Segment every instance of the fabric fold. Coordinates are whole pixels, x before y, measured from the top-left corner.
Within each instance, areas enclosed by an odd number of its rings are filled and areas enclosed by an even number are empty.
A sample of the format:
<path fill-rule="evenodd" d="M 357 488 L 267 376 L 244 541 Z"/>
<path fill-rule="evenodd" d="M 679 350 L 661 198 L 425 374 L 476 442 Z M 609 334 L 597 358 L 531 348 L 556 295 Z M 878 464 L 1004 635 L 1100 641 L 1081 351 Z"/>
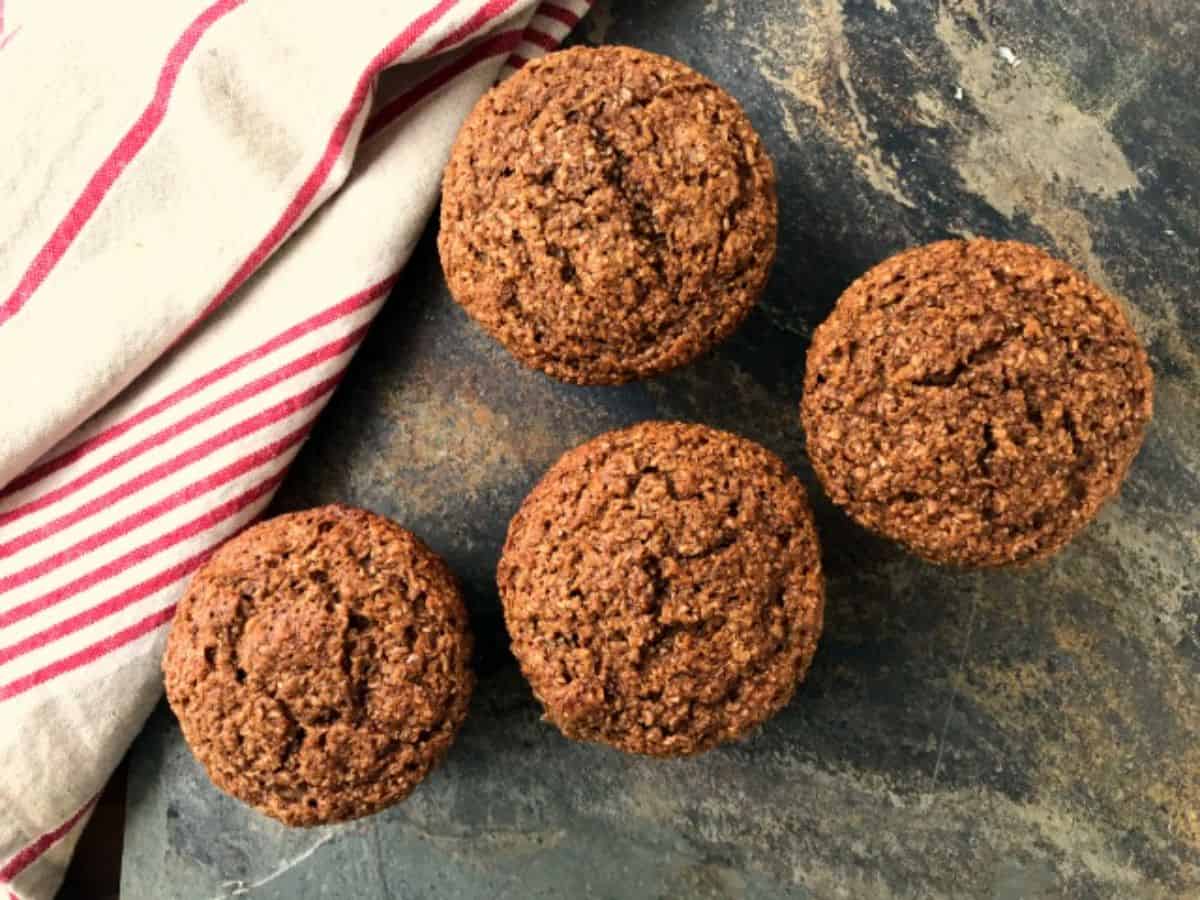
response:
<path fill-rule="evenodd" d="M 52 897 L 93 801 L 161 693 L 159 658 L 173 606 L 188 578 L 213 549 L 264 510 L 409 256 L 436 202 L 442 168 L 461 120 L 495 78 L 561 42 L 590 5 L 584 0 L 356 0 L 336 7 L 225 0 L 164 5 L 132 0 L 80 12 L 46 0 L 9 0 L 2 11 L 0 116 L 13 123 L 0 155 L 0 374 L 8 388 L 0 413 L 0 600 L 0 829 L 0 897 Z"/>

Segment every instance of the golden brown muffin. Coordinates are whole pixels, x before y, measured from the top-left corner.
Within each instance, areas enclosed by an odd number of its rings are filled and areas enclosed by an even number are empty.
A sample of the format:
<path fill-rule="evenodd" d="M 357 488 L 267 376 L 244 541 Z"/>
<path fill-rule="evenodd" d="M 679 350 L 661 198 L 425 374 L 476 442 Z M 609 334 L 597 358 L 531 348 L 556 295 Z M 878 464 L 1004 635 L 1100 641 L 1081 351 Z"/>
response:
<path fill-rule="evenodd" d="M 410 533 L 389 520 L 361 510 L 332 506 L 277 517 L 252 527 L 224 545 L 195 575 L 173 621 L 164 662 L 167 696 L 191 748 L 217 786 L 264 813 L 290 825 L 317 825 L 369 815 L 406 797 L 445 755 L 466 715 L 474 680 L 469 664 L 472 642 L 457 582 L 444 563 Z"/>
<path fill-rule="evenodd" d="M 1116 301 L 1070 266 L 1027 244 L 986 240 L 940 242 L 904 252 L 871 269 L 846 290 L 830 317 L 817 329 L 809 352 L 802 411 L 811 462 L 832 499 L 865 527 L 892 538 L 931 561 L 966 566 L 992 566 L 1033 561 L 1051 555 L 1078 533 L 1118 489 L 1140 445 L 1151 413 L 1153 381 L 1144 350 Z"/>
<path fill-rule="evenodd" d="M 497 578 L 513 651 L 549 718 L 570 738 L 606 743 L 627 751 L 658 756 L 691 755 L 744 735 L 784 707 L 809 667 L 822 629 L 824 599 L 819 547 L 803 486 L 774 455 L 751 441 L 699 425 L 650 422 L 602 435 L 561 457 L 527 498 L 511 524 Z"/>
<path fill-rule="evenodd" d="M 627 47 L 573 48 L 533 61 L 482 98 L 462 128 L 444 175 L 439 250 L 451 293 L 473 317 L 524 364 L 571 383 L 616 384 L 672 369 L 702 354 L 737 328 L 762 291 L 775 255 L 777 208 L 773 167 L 757 134 L 737 102 L 718 86 L 675 60 Z"/>

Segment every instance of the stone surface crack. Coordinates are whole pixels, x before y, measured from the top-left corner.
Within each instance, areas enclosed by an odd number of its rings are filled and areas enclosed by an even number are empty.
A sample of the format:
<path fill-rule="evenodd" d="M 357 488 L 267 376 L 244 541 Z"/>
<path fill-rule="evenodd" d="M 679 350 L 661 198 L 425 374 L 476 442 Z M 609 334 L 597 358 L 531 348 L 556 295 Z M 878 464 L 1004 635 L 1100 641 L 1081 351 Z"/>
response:
<path fill-rule="evenodd" d="M 940 733 L 930 787 L 931 793 L 936 786 L 941 769 L 947 738 L 949 725 L 957 697 L 951 685 L 951 694 L 947 702 Z M 964 675 L 967 667 L 971 640 L 979 603 L 979 588 L 972 593 L 972 600 L 967 622 L 964 632 L 963 644 L 960 656 L 958 668 L 960 676 Z"/>
<path fill-rule="evenodd" d="M 274 881 L 307 860 L 319 849 L 333 840 L 337 832 L 331 831 L 323 836 L 299 854 L 280 863 L 276 868 L 266 875 L 252 882 L 238 881 L 225 882 L 222 886 L 223 890 L 221 894 L 216 895 L 212 900 L 224 900 L 229 897 L 246 895 Z"/>

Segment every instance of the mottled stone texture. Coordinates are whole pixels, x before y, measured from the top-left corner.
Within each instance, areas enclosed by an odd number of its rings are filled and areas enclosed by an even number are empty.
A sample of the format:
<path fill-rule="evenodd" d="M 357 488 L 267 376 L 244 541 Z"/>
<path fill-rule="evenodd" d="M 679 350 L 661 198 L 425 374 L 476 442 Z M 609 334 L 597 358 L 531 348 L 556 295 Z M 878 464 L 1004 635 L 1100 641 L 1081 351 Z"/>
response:
<path fill-rule="evenodd" d="M 480 682 L 470 717 L 444 765 L 396 810 L 334 830 L 291 834 L 220 796 L 190 759 L 169 716 L 156 717 L 135 750 L 124 879 L 130 900 L 222 896 L 240 879 L 260 898 L 797 897 L 1176 898 L 1200 891 L 1200 269 L 1200 117 L 1194 94 L 1200 79 L 1200 8 L 1191 0 L 997 0 L 993 2 L 693 0 L 620 4 L 592 21 L 607 37 L 675 56 L 726 86 L 743 104 L 778 166 L 781 252 L 765 295 L 741 328 L 713 354 L 665 378 L 617 389 L 568 388 L 525 370 L 467 320 L 442 288 L 432 233 L 418 253 L 285 487 L 280 509 L 338 500 L 376 508 L 415 529 L 464 577 L 478 645 Z M 1070 261 L 1123 302 L 1156 373 L 1155 418 L 1120 496 L 1059 556 L 1028 571 L 962 574 L 933 568 L 860 531 L 830 505 L 812 479 L 796 414 L 809 335 L 850 281 L 894 251 L 940 238 L 978 234 L 1031 241 Z M 650 417 L 692 419 L 743 433 L 778 453 L 810 486 L 829 581 L 825 634 L 804 688 L 758 736 L 693 759 L 662 763 L 567 741 L 545 722 L 506 649 L 493 578 L 507 522 L 530 487 L 561 452 L 606 429 Z"/>

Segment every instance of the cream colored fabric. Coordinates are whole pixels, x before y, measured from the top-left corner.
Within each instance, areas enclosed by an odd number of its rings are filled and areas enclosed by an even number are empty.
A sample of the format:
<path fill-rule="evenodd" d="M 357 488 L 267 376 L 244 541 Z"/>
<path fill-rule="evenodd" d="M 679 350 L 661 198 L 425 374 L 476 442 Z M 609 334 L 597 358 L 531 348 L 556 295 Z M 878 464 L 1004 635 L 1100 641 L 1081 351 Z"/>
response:
<path fill-rule="evenodd" d="M 461 119 L 503 68 L 560 41 L 588 5 L 580 0 L 351 0 L 337 4 L 249 0 L 114 0 L 103 5 L 39 0 L 7 0 L 0 8 L 0 452 L 0 596 L 0 898 L 51 898 L 90 806 L 161 692 L 159 656 L 174 602 L 205 554 L 263 510 L 407 258 L 436 203 L 440 172 Z"/>

